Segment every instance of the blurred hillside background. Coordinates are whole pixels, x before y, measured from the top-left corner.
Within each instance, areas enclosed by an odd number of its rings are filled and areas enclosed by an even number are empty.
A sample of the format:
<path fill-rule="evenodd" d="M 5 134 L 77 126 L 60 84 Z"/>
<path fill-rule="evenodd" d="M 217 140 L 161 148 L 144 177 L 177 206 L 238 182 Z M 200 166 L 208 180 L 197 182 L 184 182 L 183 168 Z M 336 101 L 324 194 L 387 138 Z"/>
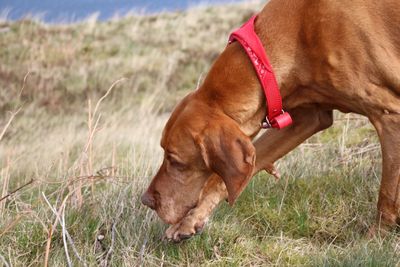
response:
<path fill-rule="evenodd" d="M 93 16 L 71 24 L 56 23 L 49 17 L 50 24 L 37 19 L 16 19 L 11 10 L 4 13 L 0 23 L 0 265 L 9 266 L 91 266 L 95 265 L 106 266 L 255 266 L 259 265 L 280 266 L 298 265 L 311 266 L 398 266 L 400 262 L 400 236 L 396 231 L 385 237 L 367 238 L 366 232 L 374 221 L 381 170 L 380 148 L 374 129 L 365 118 L 351 114 L 336 113 L 334 126 L 310 139 L 278 163 L 283 178 L 279 181 L 264 173 L 257 175 L 232 209 L 224 203 L 219 207 L 203 234 L 179 245 L 171 244 L 160 240 L 166 228 L 153 212 L 140 204 L 140 196 L 159 166 L 163 154 L 159 144 L 162 129 L 176 103 L 201 83 L 212 63 L 225 46 L 229 33 L 263 7 L 266 1 L 261 1 L 194 7 L 191 1 L 179 7 L 170 5 L 160 9 L 149 8 L 149 12 L 104 19 Z M 21 4 L 21 9 L 27 1 L 7 1 L 1 3 Z"/>
<path fill-rule="evenodd" d="M 71 0 L 67 1 L 37 0 L 30 1 L 22 0 L 2 0 L 0 3 L 0 9 L 7 18 L 12 20 L 24 18 L 28 15 L 33 16 L 39 16 L 43 21 L 52 23 L 69 22 L 79 21 L 95 14 L 100 20 L 106 20 L 114 17 L 123 16 L 131 12 L 136 13 L 156 13 L 168 11 L 182 11 L 188 8 L 193 7 L 205 6 L 228 3 L 245 2 L 244 0 L 215 0 L 211 1 L 203 0 L 154 0 L 150 1 L 136 0 Z"/>

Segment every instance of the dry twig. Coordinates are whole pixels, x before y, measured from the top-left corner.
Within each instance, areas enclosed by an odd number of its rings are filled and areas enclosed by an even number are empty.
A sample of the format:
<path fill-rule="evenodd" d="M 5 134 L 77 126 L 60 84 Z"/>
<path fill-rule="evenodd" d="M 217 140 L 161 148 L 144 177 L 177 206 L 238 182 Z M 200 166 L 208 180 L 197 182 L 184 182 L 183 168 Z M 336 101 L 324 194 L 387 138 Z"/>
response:
<path fill-rule="evenodd" d="M 11 124 L 14 119 L 21 110 L 23 108 L 21 107 L 19 108 L 14 112 L 11 112 L 11 116 L 10 118 L 4 127 L 1 133 L 0 134 L 0 141 L 2 140 L 7 130 Z"/>
<path fill-rule="evenodd" d="M 62 227 L 62 235 L 64 247 L 64 249 L 67 261 L 69 267 L 73 266 L 71 259 L 69 255 L 68 249 L 68 245 L 67 241 L 66 232 L 67 232 L 65 224 L 65 206 L 64 209 L 62 211 L 61 225 Z"/>
<path fill-rule="evenodd" d="M 10 266 L 4 257 L 0 254 L 0 259 L 3 263 L 5 267 L 9 267 Z"/>
<path fill-rule="evenodd" d="M 139 266 L 142 266 L 142 264 L 144 260 L 144 254 L 146 250 L 146 246 L 148 241 L 148 239 L 146 236 L 141 247 L 140 252 L 139 262 Z"/>
<path fill-rule="evenodd" d="M 67 230 L 66 233 L 66 234 L 69 242 L 72 248 L 75 255 L 78 259 L 83 265 L 85 267 L 87 266 L 86 262 L 82 259 L 77 250 L 75 244 L 73 240 Z"/>
<path fill-rule="evenodd" d="M 28 72 L 24 77 L 23 81 L 23 85 L 19 93 L 19 98 L 20 98 L 25 88 L 27 79 L 31 73 L 29 70 Z"/>
<path fill-rule="evenodd" d="M 10 222 L 0 234 L 0 238 L 1 237 L 7 233 L 9 231 L 21 220 L 23 216 L 22 215 L 18 215 L 12 222 Z"/>
<path fill-rule="evenodd" d="M 0 141 L 1 141 L 5 134 L 7 130 L 11 124 L 14 119 L 18 114 L 21 111 L 22 107 L 23 106 L 21 106 L 13 112 L 11 112 L 11 116 L 10 118 L 4 127 L 0 135 Z M 21 97 L 22 93 L 25 88 L 26 83 L 27 79 L 30 74 L 30 72 L 29 72 L 24 76 L 23 83 L 23 84 L 19 94 L 19 97 Z"/>
<path fill-rule="evenodd" d="M 5 210 L 5 203 L 1 203 L 1 200 L 4 199 L 7 194 L 8 189 L 9 185 L 10 175 L 10 159 L 8 156 L 7 161 L 7 163 L 5 168 L 1 170 L 1 177 L 3 177 L 3 184 L 2 189 L 0 193 L 0 198 L 1 196 L 0 203 L 0 215 L 4 214 L 3 213 L 3 210 Z"/>
<path fill-rule="evenodd" d="M 111 229 L 111 243 L 106 255 L 105 256 L 103 260 L 101 261 L 100 266 L 101 266 L 105 267 L 110 265 L 109 262 L 112 258 L 112 254 L 114 250 L 115 238 L 116 226 L 118 222 L 122 215 L 124 209 L 124 205 L 122 201 L 120 211 L 115 220 L 113 221 Z"/>
<path fill-rule="evenodd" d="M 66 196 L 62 203 L 58 213 L 55 207 L 50 203 L 46 196 L 42 193 L 43 197 L 44 197 L 45 201 L 50 208 L 53 213 L 56 217 L 56 219 L 55 223 L 49 232 L 53 233 L 58 221 L 59 221 L 61 225 L 62 229 L 63 240 L 68 266 L 73 266 L 73 265 L 69 256 L 67 245 L 67 239 L 71 246 L 73 251 L 75 255 L 82 264 L 82 265 L 86 267 L 87 265 L 86 263 L 79 254 L 75 246 L 75 244 L 68 231 L 67 230 L 65 222 L 65 210 L 66 202 L 68 198 L 73 192 L 72 192 Z M 60 217 L 60 211 L 62 211 L 61 218 Z"/>
<path fill-rule="evenodd" d="M 64 209 L 66 202 L 69 196 L 69 195 L 66 196 L 62 202 L 58 211 L 52 206 L 47 198 L 43 192 L 42 191 L 42 195 L 45 201 L 52 211 L 56 216 L 54 223 L 52 224 L 50 228 L 46 246 L 44 267 L 47 267 L 49 258 L 51 245 L 51 241 L 53 234 L 60 219 L 62 210 Z"/>
<path fill-rule="evenodd" d="M 13 191 L 9 193 L 1 198 L 0 197 L 0 202 L 8 198 L 19 191 L 31 184 L 34 183 L 34 179 L 31 179 L 30 181 L 23 185 L 19 187 Z"/>
<path fill-rule="evenodd" d="M 104 100 L 110 94 L 117 84 L 127 79 L 125 78 L 121 78 L 113 83 L 109 88 L 105 94 L 98 100 L 95 106 L 94 110 L 92 110 L 92 103 L 90 99 L 88 101 L 88 135 L 87 140 L 79 161 L 80 175 L 83 176 L 83 170 L 86 170 L 87 177 L 93 175 L 93 142 L 95 134 L 99 131 L 98 126 L 101 118 L 101 114 L 97 115 L 99 108 L 101 104 Z M 83 204 L 83 199 L 82 195 L 81 190 L 84 185 L 80 182 L 74 189 L 75 195 L 73 195 L 73 199 L 75 199 L 79 209 Z M 92 180 L 92 192 L 94 192 L 94 184 Z"/>

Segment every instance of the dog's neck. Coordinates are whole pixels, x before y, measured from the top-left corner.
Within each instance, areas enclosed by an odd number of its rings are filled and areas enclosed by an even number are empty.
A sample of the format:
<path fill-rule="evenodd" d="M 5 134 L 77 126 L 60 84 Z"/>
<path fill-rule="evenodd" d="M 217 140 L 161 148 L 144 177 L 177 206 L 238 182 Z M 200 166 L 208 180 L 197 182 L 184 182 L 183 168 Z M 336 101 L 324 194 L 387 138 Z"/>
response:
<path fill-rule="evenodd" d="M 264 93 L 253 66 L 247 55 L 240 44 L 236 42 L 227 47 L 223 53 L 218 58 L 212 67 L 202 87 L 199 91 L 200 95 L 205 95 L 204 100 L 208 101 L 209 106 L 221 109 L 223 113 L 235 120 L 247 136 L 254 136 L 260 129 L 261 123 L 265 117 L 267 109 Z M 285 105 L 285 100 L 294 92 L 298 85 L 296 73 L 293 69 L 295 65 L 296 55 L 295 47 L 298 34 L 298 29 L 281 29 L 285 34 L 285 40 L 281 35 L 281 31 L 277 32 L 275 27 L 270 27 L 267 31 L 264 26 L 269 24 L 267 12 L 265 9 L 260 15 L 256 24 L 256 31 L 265 47 L 280 87 L 283 100 L 284 108 L 292 108 Z M 292 31 L 292 35 L 287 33 Z M 276 25 L 279 21 L 272 25 Z"/>

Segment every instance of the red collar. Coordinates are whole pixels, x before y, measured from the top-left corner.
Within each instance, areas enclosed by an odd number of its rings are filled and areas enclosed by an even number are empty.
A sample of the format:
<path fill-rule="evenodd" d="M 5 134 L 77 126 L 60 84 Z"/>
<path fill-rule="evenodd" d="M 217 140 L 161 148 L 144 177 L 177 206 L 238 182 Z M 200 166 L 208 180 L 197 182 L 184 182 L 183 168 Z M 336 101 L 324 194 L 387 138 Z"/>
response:
<path fill-rule="evenodd" d="M 269 61 L 262 43 L 256 33 L 255 34 L 254 26 L 257 15 L 255 15 L 239 29 L 232 33 L 229 39 L 229 44 L 237 40 L 241 44 L 248 55 L 256 71 L 265 94 L 268 111 L 265 121 L 261 124 L 263 128 L 274 128 L 281 129 L 292 124 L 292 120 L 290 114 L 283 111 L 282 104 L 282 100 L 278 84 L 275 77 L 272 67 Z"/>

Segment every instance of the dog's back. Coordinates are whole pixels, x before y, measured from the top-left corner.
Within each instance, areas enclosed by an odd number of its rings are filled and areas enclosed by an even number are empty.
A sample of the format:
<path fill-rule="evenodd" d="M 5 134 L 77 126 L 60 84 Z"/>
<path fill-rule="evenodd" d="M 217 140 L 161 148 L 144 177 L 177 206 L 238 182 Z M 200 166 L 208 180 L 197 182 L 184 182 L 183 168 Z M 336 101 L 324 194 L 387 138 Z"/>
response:
<path fill-rule="evenodd" d="M 277 62 L 277 68 L 288 68 L 292 73 L 296 73 L 296 78 L 304 87 L 313 88 L 319 101 L 331 103 L 337 108 L 345 112 L 350 111 L 366 115 L 368 109 L 387 110 L 396 113 L 400 113 L 400 16 L 400 1 L 394 0 L 373 1 L 369 0 L 356 0 L 352 1 L 340 0 L 296 0 L 272 0 L 261 13 L 264 24 L 258 26 L 265 28 L 265 39 L 273 43 L 282 43 L 267 48 L 273 56 L 271 60 Z M 301 102 L 313 101 L 307 92 L 303 96 L 295 95 L 296 106 Z M 282 67 L 280 62 L 286 62 L 287 66 Z"/>

